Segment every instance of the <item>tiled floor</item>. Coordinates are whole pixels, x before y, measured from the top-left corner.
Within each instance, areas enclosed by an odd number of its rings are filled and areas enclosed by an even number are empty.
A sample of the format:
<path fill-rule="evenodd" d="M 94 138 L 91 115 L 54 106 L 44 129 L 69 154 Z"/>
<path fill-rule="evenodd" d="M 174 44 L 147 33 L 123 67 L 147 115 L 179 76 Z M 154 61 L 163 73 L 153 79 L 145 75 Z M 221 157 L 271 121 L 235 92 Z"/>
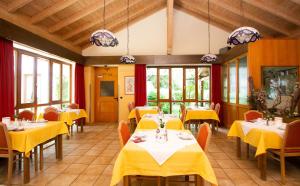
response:
<path fill-rule="evenodd" d="M 84 133 L 75 133 L 70 140 L 64 140 L 64 157 L 62 161 L 56 161 L 53 146 L 45 151 L 45 163 L 43 171 L 35 172 L 33 167 L 31 167 L 31 182 L 27 185 L 49 185 L 53 186 L 66 185 L 76 185 L 80 186 L 91 185 L 95 185 L 104 186 L 109 185 L 111 177 L 114 162 L 118 154 L 119 148 L 119 143 L 116 124 L 101 124 L 94 126 L 86 126 Z M 257 164 L 254 158 L 247 160 L 243 156 L 241 160 L 235 156 L 235 141 L 226 137 L 226 130 L 221 130 L 216 134 L 212 135 L 212 138 L 207 155 L 215 172 L 220 186 L 231 185 L 263 185 L 267 186 L 276 185 L 280 185 L 280 170 L 279 163 L 271 159 L 268 160 L 267 181 L 262 181 L 259 177 L 259 171 L 257 168 Z M 291 159 L 287 164 L 287 185 L 300 185 L 300 163 L 299 159 Z M 0 184 L 4 184 L 6 177 L 6 161 L 0 158 Z M 22 172 L 17 165 L 14 174 L 13 184 L 18 185 L 22 185 Z M 132 185 L 155 185 L 155 182 L 147 181 L 143 181 L 138 184 L 134 182 Z M 171 183 L 168 185 L 186 185 L 184 184 L 175 184 Z"/>

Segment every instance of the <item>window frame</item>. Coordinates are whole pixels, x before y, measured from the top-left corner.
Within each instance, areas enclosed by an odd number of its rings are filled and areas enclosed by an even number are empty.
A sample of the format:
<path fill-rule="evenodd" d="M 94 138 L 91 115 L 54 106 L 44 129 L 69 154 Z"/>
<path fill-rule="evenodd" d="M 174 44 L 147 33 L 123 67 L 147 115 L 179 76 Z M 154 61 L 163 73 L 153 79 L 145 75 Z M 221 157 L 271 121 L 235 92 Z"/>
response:
<path fill-rule="evenodd" d="M 64 62 L 48 57 L 38 54 L 30 52 L 25 50 L 14 48 L 14 51 L 17 56 L 16 55 L 16 59 L 15 66 L 16 72 L 15 76 L 17 80 L 16 81 L 17 85 L 15 85 L 16 88 L 15 93 L 16 91 L 15 109 L 17 114 L 19 113 L 19 109 L 34 108 L 34 112 L 37 113 L 37 111 L 38 107 L 45 106 L 55 105 L 59 104 L 61 108 L 63 106 L 62 105 L 67 103 L 71 103 L 72 99 L 72 64 Z M 34 99 L 33 103 L 21 103 L 21 85 L 22 87 L 21 76 L 22 71 L 21 66 L 22 62 L 21 59 L 22 54 L 26 55 L 31 56 L 34 58 L 34 91 Z M 37 101 L 37 68 L 38 58 L 42 58 L 48 60 L 49 62 L 49 88 L 48 92 L 49 96 L 49 99 L 47 103 L 38 104 Z M 52 100 L 52 85 L 53 73 L 52 75 L 53 69 L 53 63 L 56 63 L 60 65 L 60 99 L 58 100 Z M 70 70 L 70 74 L 69 76 L 70 80 L 69 95 L 70 95 L 69 100 L 65 101 L 62 100 L 62 95 L 63 87 L 62 80 L 63 72 L 62 70 L 63 64 L 69 66 Z"/>
<path fill-rule="evenodd" d="M 155 100 L 149 100 L 147 99 L 147 103 L 154 103 L 157 105 L 161 103 L 169 103 L 170 105 L 170 113 L 172 113 L 172 103 L 184 103 L 182 104 L 189 103 L 196 103 L 197 105 L 200 103 L 211 103 L 211 95 L 212 97 L 211 90 L 212 86 L 211 77 L 211 67 L 210 65 L 200 66 L 194 65 L 190 65 L 192 66 L 147 66 L 147 68 L 152 68 L 156 69 L 157 79 L 156 77 L 157 89 L 157 99 Z M 205 68 L 209 68 L 209 80 L 210 78 L 209 87 L 210 94 L 209 96 L 209 100 L 199 100 L 198 89 L 198 69 L 202 67 Z M 172 68 L 182 68 L 183 70 L 183 86 L 182 93 L 183 99 L 181 100 L 172 100 Z M 169 71 L 169 99 L 160 99 L 160 87 L 159 80 L 160 78 L 159 69 L 168 69 Z M 187 99 L 186 96 L 186 69 L 195 69 L 195 98 L 193 99 Z M 148 98 L 148 92 L 146 89 L 147 94 L 147 98 Z"/>

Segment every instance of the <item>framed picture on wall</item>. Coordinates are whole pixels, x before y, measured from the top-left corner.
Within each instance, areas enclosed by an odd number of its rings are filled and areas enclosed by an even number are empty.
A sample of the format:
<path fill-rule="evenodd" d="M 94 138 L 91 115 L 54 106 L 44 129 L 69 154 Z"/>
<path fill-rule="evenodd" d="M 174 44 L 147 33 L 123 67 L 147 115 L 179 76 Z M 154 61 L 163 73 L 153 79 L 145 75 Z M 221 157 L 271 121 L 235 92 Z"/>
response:
<path fill-rule="evenodd" d="M 134 77 L 132 76 L 125 76 L 124 78 L 125 84 L 125 88 L 124 86 L 125 90 L 125 94 L 128 95 L 132 95 L 134 94 L 135 86 Z"/>

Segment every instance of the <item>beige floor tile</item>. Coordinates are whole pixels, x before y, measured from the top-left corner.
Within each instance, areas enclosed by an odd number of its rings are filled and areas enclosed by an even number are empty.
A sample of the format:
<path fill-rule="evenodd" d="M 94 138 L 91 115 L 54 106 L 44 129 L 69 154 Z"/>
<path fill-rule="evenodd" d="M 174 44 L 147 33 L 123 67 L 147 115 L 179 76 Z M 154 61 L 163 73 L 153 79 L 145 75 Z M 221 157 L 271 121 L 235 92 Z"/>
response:
<path fill-rule="evenodd" d="M 223 169 L 224 171 L 231 180 L 238 180 L 242 179 L 244 180 L 251 179 L 251 178 L 247 173 L 242 170 L 238 168 L 234 169 Z"/>
<path fill-rule="evenodd" d="M 69 155 L 76 155 L 81 156 L 85 154 L 88 150 L 89 149 L 77 149 L 68 154 Z"/>
<path fill-rule="evenodd" d="M 257 167 L 257 163 L 256 161 L 244 160 L 232 160 L 241 168 L 245 169 L 249 169 L 256 168 Z"/>
<path fill-rule="evenodd" d="M 82 174 L 89 175 L 101 175 L 104 170 L 107 166 L 108 165 L 94 165 L 92 164 L 90 165 L 86 168 L 84 172 L 82 172 Z"/>
<path fill-rule="evenodd" d="M 70 164 L 66 164 L 62 163 L 60 164 L 55 164 L 51 166 L 47 169 L 46 168 L 45 173 L 49 174 L 53 173 L 51 174 L 58 174 L 62 172 L 68 167 L 70 166 Z"/>
<path fill-rule="evenodd" d="M 93 164 L 102 165 L 106 165 L 110 164 L 110 163 L 113 158 L 113 156 L 101 156 L 97 158 L 91 163 Z"/>
<path fill-rule="evenodd" d="M 38 175 L 32 179 L 31 180 L 29 184 L 27 185 L 33 185 L 38 186 L 36 185 L 42 186 L 46 185 L 49 182 L 58 176 L 58 174 L 50 174 L 42 173 Z"/>
<path fill-rule="evenodd" d="M 81 174 L 88 166 L 89 165 L 81 164 L 71 164 L 68 168 L 63 171 L 63 174 Z"/>
<path fill-rule="evenodd" d="M 47 184 L 47 186 L 69 186 L 78 176 L 79 175 L 65 174 L 61 174 L 59 175 Z"/>
<path fill-rule="evenodd" d="M 216 160 L 228 160 L 229 158 L 225 153 L 221 152 L 210 152 L 209 154 L 211 155 L 209 156 Z"/>
<path fill-rule="evenodd" d="M 72 186 L 93 186 L 99 176 L 91 175 L 81 175 L 77 177 L 76 180 L 73 181 L 71 185 Z"/>
<path fill-rule="evenodd" d="M 224 169 L 234 168 L 238 168 L 237 164 L 232 160 L 224 160 L 220 159 L 222 160 L 216 160 L 220 167 Z"/>
<path fill-rule="evenodd" d="M 82 156 L 75 161 L 74 162 L 74 163 L 79 164 L 84 164 L 88 165 L 97 158 L 97 156 L 93 156 L 85 155 L 83 156 Z"/>

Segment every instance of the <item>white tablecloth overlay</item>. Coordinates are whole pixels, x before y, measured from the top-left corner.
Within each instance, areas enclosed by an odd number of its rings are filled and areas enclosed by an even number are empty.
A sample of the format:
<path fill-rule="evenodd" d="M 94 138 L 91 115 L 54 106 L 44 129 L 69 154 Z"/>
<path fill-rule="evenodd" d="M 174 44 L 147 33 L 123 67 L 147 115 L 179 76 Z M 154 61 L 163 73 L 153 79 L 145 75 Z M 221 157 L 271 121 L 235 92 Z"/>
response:
<path fill-rule="evenodd" d="M 160 114 L 145 114 L 143 117 L 143 118 L 150 119 L 156 122 L 158 126 L 160 124 L 159 115 Z M 164 117 L 162 118 L 163 120 L 166 124 L 167 126 L 168 121 L 176 119 L 178 119 L 178 117 L 174 115 L 170 114 L 164 114 Z"/>
<path fill-rule="evenodd" d="M 155 106 L 139 106 L 135 107 L 136 109 L 143 110 L 148 110 L 157 109 L 157 107 Z"/>
<path fill-rule="evenodd" d="M 136 136 L 147 136 L 144 139 L 147 141 L 139 143 L 134 143 L 137 145 L 146 150 L 154 159 L 159 165 L 161 165 L 171 157 L 174 153 L 183 148 L 189 145 L 191 145 L 197 143 L 197 142 L 193 136 L 191 140 L 184 140 L 180 139 L 177 135 L 180 131 L 172 130 L 168 130 L 168 141 L 164 143 L 162 143 L 158 142 L 155 138 L 156 131 L 154 130 L 150 130 L 152 131 L 140 131 L 134 134 L 131 138 L 132 139 Z"/>
<path fill-rule="evenodd" d="M 255 128 L 256 129 L 260 129 L 269 131 L 277 133 L 279 136 L 283 137 L 285 130 L 279 129 L 281 128 L 277 125 L 271 125 L 267 126 L 266 123 L 266 121 L 252 122 L 243 121 L 241 127 L 242 125 L 242 129 L 245 136 L 246 135 L 250 132 L 250 130 Z"/>

